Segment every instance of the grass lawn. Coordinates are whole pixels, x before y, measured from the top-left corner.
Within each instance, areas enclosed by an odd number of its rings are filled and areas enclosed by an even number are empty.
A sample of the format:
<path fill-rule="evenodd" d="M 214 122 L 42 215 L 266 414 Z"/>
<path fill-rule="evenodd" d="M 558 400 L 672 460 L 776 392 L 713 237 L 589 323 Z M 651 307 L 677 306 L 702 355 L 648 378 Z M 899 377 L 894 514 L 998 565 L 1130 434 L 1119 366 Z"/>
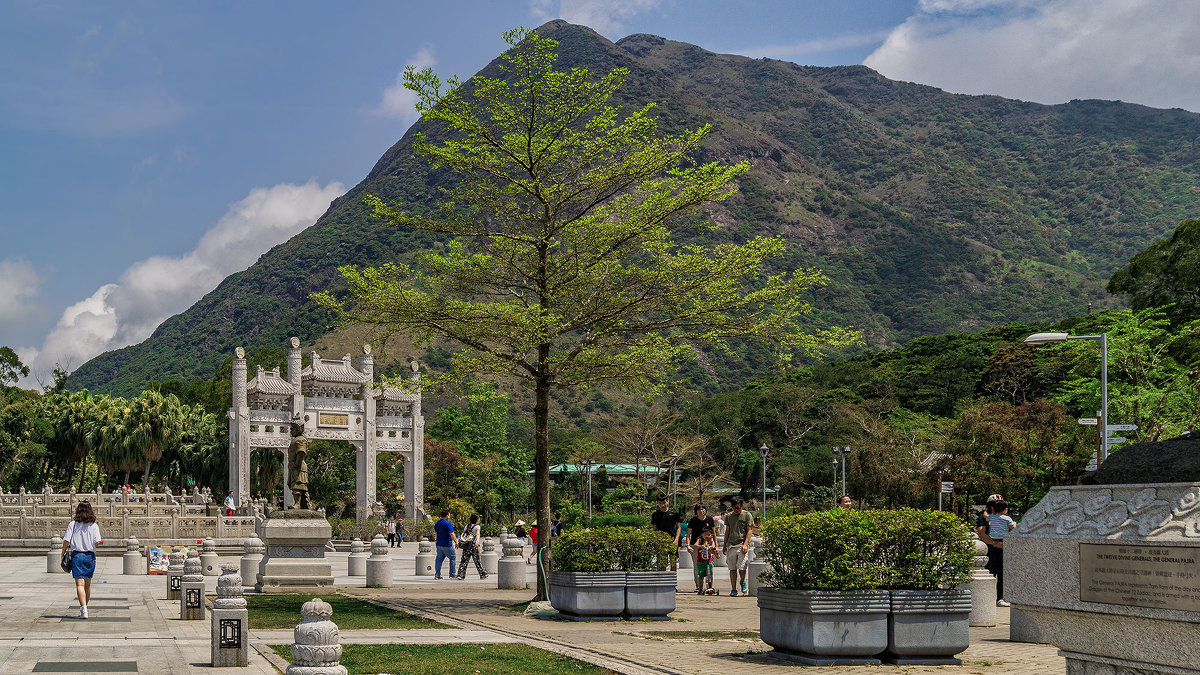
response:
<path fill-rule="evenodd" d="M 665 630 L 649 630 L 647 631 L 639 631 L 638 634 L 644 636 L 651 636 L 663 639 L 684 640 L 744 640 L 748 639 L 755 640 L 759 639 L 759 631 L 751 630 L 710 631 L 692 630 L 669 631 Z"/>
<path fill-rule="evenodd" d="M 353 675 L 368 675 L 380 673 L 402 673 L 414 675 L 474 675 L 478 673 L 520 673 L 534 675 L 554 675 L 573 674 L 609 675 L 613 671 L 555 653 L 519 644 L 379 645 L 343 644 L 343 654 L 339 662 Z M 291 662 L 290 645 L 273 645 L 272 649 L 286 660 Z"/>
<path fill-rule="evenodd" d="M 366 629 L 452 629 L 453 627 L 380 606 L 361 599 L 337 595 L 318 596 L 333 607 L 332 619 L 341 630 Z M 312 599 L 312 595 L 253 595 L 246 595 L 250 626 L 256 629 L 293 628 L 302 620 L 301 605 Z"/>

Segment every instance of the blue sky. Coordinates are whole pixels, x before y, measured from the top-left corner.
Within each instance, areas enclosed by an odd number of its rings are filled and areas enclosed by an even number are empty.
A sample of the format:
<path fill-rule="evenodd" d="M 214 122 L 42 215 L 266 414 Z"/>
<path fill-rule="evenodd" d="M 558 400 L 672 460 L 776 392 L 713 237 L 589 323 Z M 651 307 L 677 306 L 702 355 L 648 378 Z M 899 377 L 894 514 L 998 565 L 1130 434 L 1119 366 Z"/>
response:
<path fill-rule="evenodd" d="M 396 85 L 406 64 L 432 65 L 439 74 L 471 75 L 500 52 L 502 30 L 558 17 L 590 26 L 612 40 L 641 31 L 696 44 L 713 51 L 779 58 L 809 65 L 866 64 L 893 78 L 927 83 L 955 92 L 996 94 L 1054 104 L 1076 98 L 1105 98 L 1200 111 L 1200 60 L 1193 36 L 1200 32 L 1200 3 L 1180 0 L 789 0 L 754 2 L 695 0 L 550 0 L 417 2 L 16 2 L 6 3 L 0 35 L 0 345 L 11 345 L 43 378 L 57 362 L 75 367 L 102 351 L 141 341 L 165 318 L 182 310 L 271 247 L 312 224 L 334 198 L 359 181 L 414 120 L 409 96 Z"/>

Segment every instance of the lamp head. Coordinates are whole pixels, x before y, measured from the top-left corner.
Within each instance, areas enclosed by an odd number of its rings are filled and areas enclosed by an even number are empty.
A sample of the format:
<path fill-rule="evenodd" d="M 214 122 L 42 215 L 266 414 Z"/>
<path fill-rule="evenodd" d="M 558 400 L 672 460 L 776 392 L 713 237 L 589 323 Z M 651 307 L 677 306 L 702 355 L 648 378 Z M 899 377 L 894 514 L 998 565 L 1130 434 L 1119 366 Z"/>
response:
<path fill-rule="evenodd" d="M 1036 333 L 1025 338 L 1024 342 L 1030 344 L 1037 345 L 1068 340 L 1069 334 L 1056 332 L 1049 332 L 1047 333 Z"/>

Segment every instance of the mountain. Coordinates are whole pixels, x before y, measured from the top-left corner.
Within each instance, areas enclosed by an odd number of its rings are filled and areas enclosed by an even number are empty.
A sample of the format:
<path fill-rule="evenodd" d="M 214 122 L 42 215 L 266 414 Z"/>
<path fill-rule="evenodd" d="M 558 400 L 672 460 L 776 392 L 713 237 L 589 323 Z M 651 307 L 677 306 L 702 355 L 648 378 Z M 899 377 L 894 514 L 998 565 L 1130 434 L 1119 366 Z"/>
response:
<path fill-rule="evenodd" d="M 1013 320 L 1032 321 L 1082 313 L 1090 303 L 1105 308 L 1118 302 L 1102 290 L 1107 277 L 1134 254 L 1200 210 L 1200 114 L 1095 100 L 1043 105 L 989 96 L 956 95 L 918 84 L 892 81 L 863 66 L 807 67 L 781 61 L 711 53 L 693 45 L 639 33 L 613 43 L 585 27 L 554 20 L 538 31 L 560 41 L 559 66 L 585 65 L 597 74 L 619 66 L 630 69 L 620 103 L 633 108 L 655 100 L 662 130 L 672 132 L 710 122 L 714 128 L 698 159 L 753 162 L 736 195 L 710 213 L 718 227 L 705 235 L 708 241 L 742 240 L 758 233 L 781 233 L 795 245 L 783 265 L 821 267 L 833 282 L 814 297 L 814 322 L 844 322 L 863 329 L 869 347 L 888 347 L 921 335 L 972 330 Z M 383 155 L 362 183 L 337 200 L 313 226 L 267 252 L 251 268 L 231 276 L 186 311 L 165 321 L 145 342 L 95 357 L 70 376 L 68 387 L 129 394 L 151 379 L 209 377 L 236 346 L 278 348 L 293 334 L 307 345 L 327 334 L 328 319 L 307 299 L 310 292 L 338 285 L 338 264 L 376 265 L 435 242 L 429 235 L 392 229 L 372 219 L 362 200 L 368 193 L 419 208 L 433 200 L 450 177 L 430 170 L 411 152 L 414 133 L 439 134 L 420 121 Z M 741 360 L 715 357 L 704 364 L 719 386 L 735 386 L 764 367 L 751 356 Z M 481 74 L 499 76 L 494 61 Z"/>

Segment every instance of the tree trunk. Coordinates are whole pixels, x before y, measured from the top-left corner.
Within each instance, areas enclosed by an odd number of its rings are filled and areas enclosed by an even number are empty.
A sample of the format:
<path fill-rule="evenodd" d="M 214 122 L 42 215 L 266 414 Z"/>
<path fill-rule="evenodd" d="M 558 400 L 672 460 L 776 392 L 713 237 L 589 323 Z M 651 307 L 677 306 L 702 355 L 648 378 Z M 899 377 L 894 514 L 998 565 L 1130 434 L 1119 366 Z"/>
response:
<path fill-rule="evenodd" d="M 151 464 L 151 460 L 147 460 L 145 466 L 143 477 L 143 494 L 148 495 L 149 493 L 148 481 Z"/>
<path fill-rule="evenodd" d="M 549 345 L 540 345 L 539 350 L 539 366 L 535 386 L 535 483 L 537 535 L 538 541 L 534 542 L 536 552 L 543 544 L 548 545 L 550 540 L 549 524 L 550 520 L 550 508 L 548 415 L 550 388 L 550 377 L 547 362 L 549 351 Z M 544 601 L 549 600 L 546 593 L 547 584 L 544 565 L 539 564 L 537 570 L 537 585 L 534 601 Z"/>
<path fill-rule="evenodd" d="M 79 492 L 83 492 L 83 486 L 88 466 L 87 462 L 89 451 L 85 449 L 81 463 L 80 475 L 76 490 Z"/>

